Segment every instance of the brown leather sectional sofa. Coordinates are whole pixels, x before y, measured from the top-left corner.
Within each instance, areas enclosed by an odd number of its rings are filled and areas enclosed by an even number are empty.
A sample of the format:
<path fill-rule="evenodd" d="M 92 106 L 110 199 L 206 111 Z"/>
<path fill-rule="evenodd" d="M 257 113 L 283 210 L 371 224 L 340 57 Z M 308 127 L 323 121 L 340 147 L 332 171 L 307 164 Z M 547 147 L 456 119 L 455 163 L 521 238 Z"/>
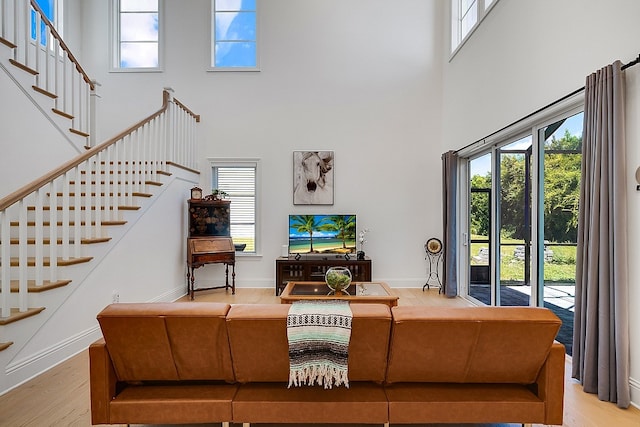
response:
<path fill-rule="evenodd" d="M 349 355 L 349 388 L 309 386 L 287 388 L 289 371 L 286 326 L 289 305 L 271 305 L 183 302 L 177 303 L 116 304 L 107 307 L 97 316 L 104 338 L 90 346 L 90 377 L 92 424 L 112 424 L 247 423 L 377 423 L 384 424 L 517 422 L 522 423 L 563 424 L 564 346 L 554 341 L 561 322 L 550 310 L 538 308 L 457 308 L 402 306 L 392 308 L 376 304 L 352 304 L 353 319 Z"/>

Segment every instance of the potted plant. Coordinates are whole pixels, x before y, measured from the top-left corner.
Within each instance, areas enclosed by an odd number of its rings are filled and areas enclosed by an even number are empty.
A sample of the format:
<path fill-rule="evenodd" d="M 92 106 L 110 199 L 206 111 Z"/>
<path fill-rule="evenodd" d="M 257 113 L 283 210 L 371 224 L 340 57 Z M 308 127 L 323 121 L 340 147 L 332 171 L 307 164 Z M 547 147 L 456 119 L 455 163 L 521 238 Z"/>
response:
<path fill-rule="evenodd" d="M 229 195 L 225 191 L 217 189 L 212 189 L 212 193 L 211 194 L 207 196 L 207 199 L 216 201 L 217 200 L 221 200 L 225 199 Z"/>

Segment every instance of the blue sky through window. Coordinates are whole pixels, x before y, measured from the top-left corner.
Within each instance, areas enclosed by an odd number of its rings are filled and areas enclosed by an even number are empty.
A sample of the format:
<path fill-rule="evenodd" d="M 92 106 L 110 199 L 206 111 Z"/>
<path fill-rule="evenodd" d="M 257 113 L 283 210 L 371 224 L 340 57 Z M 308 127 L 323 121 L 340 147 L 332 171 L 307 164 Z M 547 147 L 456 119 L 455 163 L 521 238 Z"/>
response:
<path fill-rule="evenodd" d="M 55 23 L 54 6 L 54 0 L 36 0 L 36 2 L 50 22 Z M 31 14 L 31 36 L 34 41 L 36 38 L 36 13 L 32 9 Z M 41 23 L 40 33 L 41 41 L 42 46 L 46 46 L 47 42 L 46 37 L 46 27 L 44 23 Z"/>
<path fill-rule="evenodd" d="M 256 0 L 215 0 L 214 32 L 214 67 L 253 67 L 257 66 L 256 33 Z"/>
<path fill-rule="evenodd" d="M 120 68 L 153 68 L 159 66 L 159 31 L 158 8 L 158 0 L 120 0 Z"/>
<path fill-rule="evenodd" d="M 583 114 L 582 112 L 567 118 L 564 122 L 553 134 L 556 138 L 562 138 L 568 129 L 570 135 L 582 137 L 583 129 Z M 471 171 L 470 169 L 471 176 L 479 175 L 484 176 L 491 170 L 491 156 L 488 154 L 475 159 L 470 163 Z M 503 148 L 512 149 L 525 149 L 532 144 L 532 138 L 530 135 Z"/>

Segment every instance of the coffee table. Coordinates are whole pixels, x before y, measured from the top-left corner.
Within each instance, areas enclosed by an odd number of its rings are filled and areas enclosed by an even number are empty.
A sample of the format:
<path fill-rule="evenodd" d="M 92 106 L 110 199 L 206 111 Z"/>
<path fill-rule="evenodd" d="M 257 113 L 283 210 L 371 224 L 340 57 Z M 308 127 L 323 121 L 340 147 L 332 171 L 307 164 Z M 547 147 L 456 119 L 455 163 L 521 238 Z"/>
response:
<path fill-rule="evenodd" d="M 288 282 L 280 297 L 281 303 L 285 304 L 289 304 L 295 301 L 312 300 L 346 300 L 352 303 L 379 303 L 386 304 L 390 307 L 397 306 L 398 302 L 398 296 L 393 295 L 392 291 L 386 283 L 382 282 L 352 282 L 350 286 L 346 289 L 347 293 L 331 291 L 324 282 L 309 282 L 301 281 L 299 282 Z"/>

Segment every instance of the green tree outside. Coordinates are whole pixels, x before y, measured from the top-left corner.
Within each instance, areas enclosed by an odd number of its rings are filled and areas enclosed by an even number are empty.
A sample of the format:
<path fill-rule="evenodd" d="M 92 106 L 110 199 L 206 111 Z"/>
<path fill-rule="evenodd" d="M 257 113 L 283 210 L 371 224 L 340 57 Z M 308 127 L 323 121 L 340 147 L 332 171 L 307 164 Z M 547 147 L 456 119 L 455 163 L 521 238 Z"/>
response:
<path fill-rule="evenodd" d="M 544 238 L 555 253 L 550 263 L 545 263 L 545 281 L 575 281 L 575 246 L 554 246 L 554 243 L 577 243 L 578 212 L 581 170 L 581 138 L 566 131 L 560 139 L 553 137 L 545 142 L 544 175 Z M 500 169 L 501 195 L 501 242 L 524 244 L 524 236 L 529 232 L 525 228 L 524 213 L 525 155 L 520 153 L 503 153 L 501 157 Z M 489 236 L 489 197 L 484 192 L 471 192 L 470 203 L 470 233 L 478 238 Z M 514 258 L 509 250 L 502 249 L 501 257 L 501 273 L 513 280 L 524 277 L 523 262 Z M 471 189 L 484 189 L 491 188 L 491 174 L 487 172 L 486 176 L 474 175 L 471 179 Z M 472 256 L 477 254 L 478 249 L 471 245 Z M 514 246 L 504 246 L 509 249 Z"/>

